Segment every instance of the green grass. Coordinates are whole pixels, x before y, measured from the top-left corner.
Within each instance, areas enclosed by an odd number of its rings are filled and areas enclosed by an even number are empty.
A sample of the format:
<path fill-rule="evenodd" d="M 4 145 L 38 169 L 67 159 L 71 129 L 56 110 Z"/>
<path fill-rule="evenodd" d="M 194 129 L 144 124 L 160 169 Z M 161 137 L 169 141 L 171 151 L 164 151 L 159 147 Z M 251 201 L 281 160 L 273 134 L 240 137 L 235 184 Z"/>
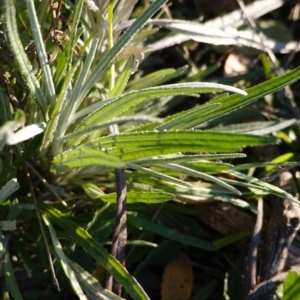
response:
<path fill-rule="evenodd" d="M 234 271 L 244 269 L 236 258 L 243 259 L 246 255 L 256 216 L 257 199 L 263 197 L 267 211 L 271 209 L 269 199 L 275 196 L 298 203 L 299 173 L 296 168 L 299 130 L 297 99 L 300 89 L 298 81 L 300 77 L 299 56 L 285 56 L 274 49 L 276 62 L 264 53 L 265 47 L 259 43 L 247 48 L 245 35 L 252 30 L 245 20 L 246 31 L 239 31 L 238 45 L 219 28 L 203 36 L 197 23 L 169 19 L 167 11 L 180 17 L 182 8 L 180 2 L 167 9 L 166 0 L 156 0 L 150 6 L 130 0 L 103 2 L 97 10 L 92 1 L 58 1 L 57 19 L 48 1 L 37 2 L 30 0 L 24 2 L 5 0 L 1 7 L 0 68 L 0 178 L 1 231 L 0 269 L 4 284 L 3 295 L 6 300 L 9 293 L 15 299 L 78 299 L 160 299 L 160 287 L 150 279 L 157 275 L 161 284 L 165 267 L 182 251 L 187 254 L 193 266 L 194 277 L 192 299 L 217 299 L 223 295 L 232 300 L 240 299 L 241 279 Z M 110 252 L 120 196 L 127 197 L 127 222 L 128 242 L 125 266 Z M 249 63 L 244 74 L 222 76 L 222 68 L 229 63 L 226 56 L 234 50 L 235 57 L 245 57 Z M 288 190 L 260 179 L 277 177 L 276 171 L 293 166 L 293 190 Z M 280 8 L 267 29 L 274 34 L 279 27 L 292 35 L 289 23 L 275 17 L 293 8 L 292 4 Z M 108 273 L 124 287 L 121 295 L 115 288 L 111 292 L 104 289 Z M 31 289 L 26 288 L 17 270 L 22 270 L 34 285 Z M 281 41 L 279 36 L 277 42 L 289 49 L 293 41 Z M 287 291 L 292 275 L 283 286 L 286 291 L 283 299 L 290 299 Z M 271 36 L 264 36 L 265 45 L 270 45 Z M 193 9 L 192 4 L 187 4 L 184 13 Z M 61 291 L 52 284 L 56 277 Z M 203 14 L 203 25 L 211 15 Z M 169 48 L 169 37 L 177 41 Z M 181 42 L 179 33 L 185 34 Z"/>

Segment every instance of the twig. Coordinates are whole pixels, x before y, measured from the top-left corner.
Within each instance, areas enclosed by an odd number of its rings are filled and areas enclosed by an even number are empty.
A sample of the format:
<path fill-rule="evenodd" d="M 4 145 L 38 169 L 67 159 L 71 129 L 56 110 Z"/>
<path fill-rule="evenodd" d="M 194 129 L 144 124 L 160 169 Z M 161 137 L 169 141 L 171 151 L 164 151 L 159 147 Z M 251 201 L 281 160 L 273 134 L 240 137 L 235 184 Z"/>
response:
<path fill-rule="evenodd" d="M 116 182 L 117 188 L 116 187 L 117 197 L 117 209 L 116 218 L 111 250 L 111 254 L 123 265 L 125 265 L 126 257 L 126 252 L 127 230 L 127 216 L 126 199 L 127 189 L 125 171 L 124 169 L 115 169 Z M 122 291 L 122 286 L 118 283 L 114 281 L 112 276 L 110 275 L 107 280 L 106 285 L 106 289 L 114 291 L 116 294 L 120 296 Z M 113 125 L 109 127 L 110 132 L 116 134 L 118 133 L 118 129 L 117 125 Z"/>
<path fill-rule="evenodd" d="M 245 294 L 248 295 L 250 290 L 254 289 L 256 285 L 257 276 L 256 271 L 257 273 L 257 261 L 258 249 L 261 238 L 261 233 L 263 221 L 263 199 L 259 197 L 257 205 L 257 215 L 253 233 L 250 244 L 249 248 L 248 261 L 248 266 L 246 270 L 245 279 Z"/>
<path fill-rule="evenodd" d="M 127 219 L 126 212 L 127 214 L 126 204 L 126 197 L 127 189 L 126 182 L 125 173 L 124 169 L 116 169 L 115 172 L 117 184 L 117 212 L 115 228 L 113 239 L 112 249 L 111 251 L 113 256 L 117 258 L 121 264 L 125 266 L 126 253 L 127 231 Z M 120 296 L 122 291 L 122 287 L 120 283 L 114 282 L 113 287 L 113 291 Z"/>
<path fill-rule="evenodd" d="M 30 188 L 33 200 L 33 202 L 35 209 L 38 222 L 41 232 L 42 237 L 45 245 L 47 256 L 49 263 L 50 270 L 52 275 L 53 283 L 57 289 L 59 291 L 60 291 L 60 287 L 57 279 L 53 265 L 53 263 L 49 246 L 47 240 L 45 232 L 43 226 L 36 199 L 34 189 L 32 184 L 31 177 L 29 172 L 28 167 L 30 167 L 29 163 L 26 162 L 26 170 Z"/>
<path fill-rule="evenodd" d="M 126 178 L 124 169 L 115 169 L 115 175 L 116 179 L 117 207 L 116 217 L 111 250 L 111 254 L 123 265 L 125 265 L 126 257 L 127 226 L 127 216 L 126 199 L 127 189 Z M 109 275 L 106 282 L 106 289 L 114 292 L 121 297 L 122 290 L 122 286 L 118 282 L 114 281 L 112 275 Z M 112 134 L 118 134 L 119 132 L 118 126 L 117 124 L 109 126 L 109 132 Z"/>
<path fill-rule="evenodd" d="M 288 200 L 276 199 L 273 203 L 273 212 L 269 223 L 265 243 L 265 247 L 262 259 L 263 264 L 262 265 L 260 275 L 260 281 L 268 281 L 268 280 L 284 270 L 289 248 L 300 226 L 300 209 L 299 205 Z M 273 290 L 268 289 L 261 298 L 256 298 L 262 300 L 272 299 Z"/>
<path fill-rule="evenodd" d="M 300 209 L 299 205 L 295 203 L 288 200 L 276 199 L 274 202 L 274 207 L 270 222 L 268 227 L 267 236 L 265 243 L 264 262 L 261 272 L 261 281 L 266 280 L 272 277 L 278 273 L 283 271 L 288 252 L 288 249 L 298 230 L 300 226 Z"/>
<path fill-rule="evenodd" d="M 257 299 L 260 297 L 264 296 L 275 289 L 278 285 L 285 281 L 285 280 L 287 276 L 290 271 L 295 271 L 299 276 L 300 274 L 300 264 L 299 264 L 292 266 L 289 271 L 279 273 L 271 278 L 267 280 L 262 282 L 258 285 L 256 286 L 254 290 L 250 292 L 247 298 L 247 300 L 252 300 Z"/>

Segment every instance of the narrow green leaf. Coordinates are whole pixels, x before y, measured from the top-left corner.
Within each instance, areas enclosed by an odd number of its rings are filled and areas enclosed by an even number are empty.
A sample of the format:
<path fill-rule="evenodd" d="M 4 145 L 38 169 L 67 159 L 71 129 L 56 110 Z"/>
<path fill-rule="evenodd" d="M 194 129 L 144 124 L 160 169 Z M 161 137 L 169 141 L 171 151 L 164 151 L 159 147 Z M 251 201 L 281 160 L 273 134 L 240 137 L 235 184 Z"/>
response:
<path fill-rule="evenodd" d="M 220 162 L 214 162 L 207 160 L 200 160 L 198 161 L 190 161 L 192 162 L 186 161 L 186 162 L 181 164 L 181 165 L 189 167 L 201 172 L 210 173 L 212 174 L 215 173 L 225 172 L 230 170 L 234 167 L 232 164 Z"/>
<path fill-rule="evenodd" d="M 242 195 L 241 192 L 232 186 L 228 184 L 219 178 L 208 174 L 203 172 L 201 172 L 185 166 L 174 164 L 167 164 L 162 166 L 164 167 L 162 168 L 174 170 L 184 174 L 198 178 L 201 178 L 211 182 L 213 182 L 225 188 L 238 195 Z"/>
<path fill-rule="evenodd" d="M 107 154 L 101 150 L 89 149 L 74 149 L 60 154 L 54 158 L 53 163 L 53 167 L 58 173 L 62 173 L 67 172 L 75 168 L 80 168 L 90 166 L 97 166 L 101 167 L 102 166 L 114 168 L 118 168 L 123 167 L 123 162 L 116 157 Z"/>
<path fill-rule="evenodd" d="M 23 300 L 22 296 L 20 291 L 16 280 L 14 275 L 14 271 L 12 266 L 10 256 L 8 251 L 7 251 L 4 256 L 4 272 L 5 282 L 8 289 L 14 300 Z"/>
<path fill-rule="evenodd" d="M 83 181 L 82 180 L 81 185 L 84 190 L 86 194 L 89 198 L 94 199 L 102 195 L 106 195 L 105 194 L 98 186 L 91 182 L 87 182 Z"/>
<path fill-rule="evenodd" d="M 146 203 L 162 203 L 167 201 L 174 200 L 174 195 L 169 193 L 159 192 L 136 191 L 135 191 L 130 191 L 126 193 L 127 197 L 126 200 L 128 204 L 131 204 L 139 202 Z M 98 197 L 105 201 L 112 203 L 116 203 L 116 193 L 111 193 L 109 194 L 101 195 Z"/>
<path fill-rule="evenodd" d="M 273 194 L 281 198 L 290 200 L 299 204 L 300 204 L 300 201 L 292 196 L 292 195 L 288 193 L 282 189 L 266 182 L 261 181 L 258 179 L 254 177 L 248 176 L 242 173 L 235 171 L 231 171 L 230 173 L 234 176 L 243 180 L 246 182 L 245 185 L 246 187 L 247 185 L 251 186 L 251 184 L 258 189 L 260 189 L 267 192 L 271 194 Z M 227 182 L 232 181 L 227 179 L 226 179 Z"/>
<path fill-rule="evenodd" d="M 44 77 L 45 86 L 47 93 L 51 106 L 54 106 L 56 101 L 54 85 L 49 63 L 47 58 L 47 54 L 44 45 L 43 37 L 42 36 L 39 22 L 36 13 L 35 5 L 33 0 L 26 0 L 26 4 L 28 12 L 29 18 L 37 52 L 39 59 L 39 63 L 41 67 Z"/>
<path fill-rule="evenodd" d="M 234 243 L 246 237 L 252 236 L 250 231 L 247 232 L 241 232 L 235 233 L 219 239 L 213 241 L 212 243 L 212 247 L 216 250 L 220 249 L 226 246 Z"/>
<path fill-rule="evenodd" d="M 67 141 L 68 141 L 66 145 L 65 146 L 66 149 L 72 148 L 77 142 L 76 138 L 80 137 L 81 138 L 85 137 L 89 135 L 94 132 L 98 131 L 98 133 L 101 129 L 106 128 L 107 129 L 110 125 L 117 124 L 121 124 L 131 122 L 142 122 L 140 123 L 150 122 L 161 123 L 162 119 L 149 116 L 145 115 L 130 115 L 132 116 L 115 118 L 109 120 L 109 121 L 96 125 L 92 125 L 88 126 L 82 130 L 81 131 L 77 131 L 73 133 L 67 134 L 61 139 L 62 142 Z"/>
<path fill-rule="evenodd" d="M 214 103 L 212 104 L 202 105 L 193 109 L 179 113 L 170 117 L 167 117 L 165 122 L 161 125 L 159 125 L 156 129 L 161 131 L 166 130 L 177 130 L 175 129 L 181 130 L 190 129 L 196 126 L 201 123 L 202 123 L 202 118 L 205 116 L 210 114 L 210 113 L 221 105 L 220 103 Z"/>
<path fill-rule="evenodd" d="M 15 221 L 20 213 L 23 207 L 21 206 L 16 198 L 14 198 L 14 199 L 10 201 L 9 210 L 7 215 L 6 220 L 12 221 L 16 222 Z M 23 205 L 25 205 L 24 203 Z"/>
<path fill-rule="evenodd" d="M 144 89 L 148 87 L 158 86 L 159 85 L 183 75 L 187 72 L 189 66 L 185 66 L 178 69 L 165 69 L 153 72 L 144 76 L 140 78 L 134 79 L 129 82 L 127 88 L 129 90 L 137 90 Z"/>
<path fill-rule="evenodd" d="M 70 219 L 54 208 L 39 202 L 39 205 L 43 212 L 47 214 L 51 221 L 55 223 L 65 230 L 68 235 L 68 237 L 85 249 L 85 251 L 95 259 L 97 263 L 101 265 L 120 283 L 121 283 L 133 299 L 140 300 L 149 300 L 148 296 L 145 293 L 139 284 L 115 258 L 109 254 L 105 248 L 104 248 L 91 237 L 85 230 Z"/>
<path fill-rule="evenodd" d="M 140 158 L 161 155 L 170 154 L 178 152 L 234 152 L 238 151 L 244 146 L 254 146 L 263 145 L 276 142 L 276 139 L 272 137 L 264 137 L 248 135 L 226 134 L 214 132 L 184 131 L 172 131 L 170 132 L 148 132 L 128 133 L 100 138 L 82 145 L 80 148 L 93 148 L 105 150 L 110 154 L 118 156 L 124 161 L 133 161 Z"/>
<path fill-rule="evenodd" d="M 78 26 L 80 22 L 80 19 L 83 7 L 84 0 L 77 0 L 76 2 L 74 15 L 73 15 L 72 19 L 70 37 L 70 41 L 67 45 L 67 50 L 66 50 L 68 61 L 66 66 L 69 70 L 71 68 L 71 64 L 73 57 L 73 52 L 76 45 L 78 34 Z"/>
<path fill-rule="evenodd" d="M 228 125 L 226 126 L 218 127 L 217 130 L 218 132 L 239 133 L 243 133 L 257 135 L 265 135 L 274 133 L 277 131 L 284 129 L 293 125 L 297 123 L 297 119 L 292 119 L 290 120 L 284 120 L 286 121 L 281 120 L 275 121 L 255 122 L 251 122 L 235 124 Z M 216 129 L 210 129 L 207 131 L 215 131 Z"/>
<path fill-rule="evenodd" d="M 9 196 L 19 188 L 19 183 L 18 183 L 16 178 L 14 178 L 10 180 L 5 184 L 5 186 L 1 188 L 0 193 L 0 204 L 4 202 Z"/>
<path fill-rule="evenodd" d="M 155 190 L 160 190 L 164 192 L 171 193 L 176 195 L 176 200 L 186 203 L 194 204 L 209 200 L 216 201 L 221 201 L 226 203 L 230 203 L 253 212 L 256 213 L 256 207 L 250 204 L 246 201 L 235 197 L 233 193 L 226 190 L 222 188 L 218 188 L 218 186 L 207 183 L 203 184 L 198 182 L 193 185 L 193 187 L 189 187 L 181 185 L 176 185 L 165 182 L 150 180 L 148 176 L 142 177 L 141 174 L 135 174 L 135 177 L 133 177 L 136 181 L 138 180 L 143 183 L 133 183 L 133 184 L 129 182 L 128 187 L 129 188 L 143 191 L 155 187 Z M 236 183 L 229 182 L 233 185 Z"/>
<path fill-rule="evenodd" d="M 168 175 L 164 173 L 158 172 L 144 167 L 130 163 L 128 163 L 126 167 L 131 168 L 142 172 L 151 176 L 152 177 L 161 179 L 170 183 L 175 183 L 173 184 L 180 185 L 190 187 L 192 187 L 192 184 L 189 183 L 174 177 Z"/>
<path fill-rule="evenodd" d="M 300 67 L 298 67 L 290 71 L 285 74 L 257 85 L 253 87 L 246 89 L 248 96 L 232 95 L 225 97 L 220 97 L 216 99 L 209 101 L 210 104 L 217 103 L 221 103 L 221 106 L 215 110 L 209 115 L 205 117 L 202 121 L 204 122 L 212 120 L 251 103 L 267 95 L 275 92 L 280 90 L 287 85 L 289 85 L 296 81 L 300 78 Z"/>
<path fill-rule="evenodd" d="M 135 164 L 141 164 L 149 166 L 154 165 L 158 165 L 164 163 L 191 163 L 198 162 L 202 160 L 222 160 L 226 159 L 243 158 L 247 156 L 243 153 L 225 153 L 221 154 L 201 154 L 193 155 L 175 154 L 160 156 L 148 158 L 143 158 L 135 161 Z M 220 173 L 221 170 L 216 171 Z"/>
<path fill-rule="evenodd" d="M 46 153 L 50 146 L 57 149 L 53 149 L 55 154 L 58 151 L 57 146 L 58 140 L 60 136 L 60 132 L 62 131 L 62 127 L 60 130 L 57 129 L 59 121 L 61 121 L 61 116 L 64 104 L 72 81 L 76 71 L 80 64 L 80 60 L 78 60 L 73 66 L 69 72 L 64 80 L 62 88 L 57 100 L 56 104 L 53 110 L 50 118 L 48 122 L 43 136 L 43 140 L 40 151 L 42 157 L 46 155 Z M 65 124 L 68 119 L 64 120 Z M 54 143 L 55 141 L 56 147 L 55 147 Z"/>
<path fill-rule="evenodd" d="M 100 42 L 100 38 L 94 38 L 91 42 L 87 57 L 86 57 L 85 61 L 73 88 L 70 92 L 71 93 L 69 98 L 67 102 L 64 106 L 64 109 L 61 118 L 64 123 L 68 124 L 71 122 L 66 122 L 67 119 L 69 121 L 70 118 L 74 113 L 80 105 L 82 101 L 79 97 L 80 93 L 82 89 L 83 85 L 87 79 L 88 75 L 91 70 L 91 66 L 94 60 L 94 58 Z M 86 46 L 90 44 L 86 43 Z M 65 100 L 64 103 L 66 102 Z"/>
<path fill-rule="evenodd" d="M 80 300 L 87 300 L 87 298 L 84 294 L 76 278 L 74 273 L 69 264 L 68 260 L 58 239 L 55 231 L 53 227 L 46 216 L 42 214 L 42 218 L 49 231 L 54 249 L 58 257 L 63 270 L 69 281 L 74 291 Z"/>
<path fill-rule="evenodd" d="M 55 86 L 59 86 L 62 80 L 64 79 L 65 75 L 65 71 L 67 64 L 67 60 L 66 53 L 64 50 L 61 54 L 56 57 L 55 61 L 56 67 L 55 66 L 55 71 L 53 79 Z M 59 49 L 58 47 L 58 51 L 62 51 Z"/>
<path fill-rule="evenodd" d="M 8 121 L 10 121 L 13 119 L 12 116 L 10 108 L 10 104 L 8 99 L 6 95 L 2 89 L 0 89 L 0 118 L 1 124 L 3 124 Z"/>
<path fill-rule="evenodd" d="M 132 241 L 128 240 L 127 243 L 127 245 L 138 246 L 149 247 L 154 248 L 158 246 L 156 243 L 149 242 L 144 240 L 134 240 Z M 108 243 L 111 244 L 111 242 Z"/>
<path fill-rule="evenodd" d="M 109 97 L 113 97 L 122 94 L 127 85 L 129 78 L 132 72 L 134 61 L 134 56 L 132 55 L 130 55 L 122 71 L 117 80 L 113 89 L 109 94 Z"/>
<path fill-rule="evenodd" d="M 203 93 L 227 91 L 238 93 L 245 95 L 245 92 L 239 89 L 233 87 L 211 83 L 196 82 L 190 83 L 173 84 L 149 88 L 137 91 L 133 91 L 115 98 L 109 99 L 104 102 L 97 103 L 86 108 L 78 112 L 74 117 L 73 121 L 78 118 L 89 113 L 91 113 L 80 125 L 76 130 L 79 130 L 93 124 L 99 120 L 106 121 L 126 111 L 130 108 L 136 105 L 149 100 L 161 97 L 183 95 L 196 95 L 199 93 Z"/>
<path fill-rule="evenodd" d="M 114 135 L 97 139 L 98 145 L 104 148 L 119 147 L 128 149 L 141 147 L 166 146 L 182 146 L 186 145 L 187 146 L 191 145 L 205 147 L 206 145 L 210 148 L 216 145 L 215 152 L 221 152 L 220 148 L 235 150 L 245 146 L 255 146 L 264 145 L 268 143 L 273 143 L 277 141 L 277 139 L 273 137 L 263 137 L 241 134 L 233 134 L 213 132 L 189 131 L 165 131 L 163 132 L 158 132 L 126 133 L 118 135 Z"/>
<path fill-rule="evenodd" d="M 45 156 L 46 152 L 51 145 L 52 147 L 53 155 L 57 155 L 61 151 L 60 146 L 60 140 L 64 134 L 68 127 L 71 122 L 72 113 L 74 112 L 74 107 L 80 105 L 80 103 L 76 94 L 80 92 L 82 83 L 81 84 L 80 80 L 84 81 L 89 71 L 89 67 L 94 57 L 97 46 L 99 43 L 99 39 L 93 39 L 92 44 L 83 67 L 73 89 L 71 88 L 73 84 L 73 78 L 75 74 L 81 63 L 81 60 L 79 59 L 74 63 L 63 82 L 60 94 L 58 96 L 57 101 L 52 113 L 44 134 L 43 141 L 41 148 L 41 157 Z M 83 50 L 90 45 L 90 39 L 88 39 L 83 46 Z M 71 93 L 71 96 L 68 94 Z"/>
<path fill-rule="evenodd" d="M 97 280 L 85 270 L 76 263 L 69 260 L 69 264 L 70 264 L 76 276 L 76 277 L 85 293 L 91 300 L 99 300 L 97 299 L 106 300 L 127 300 L 123 298 L 122 298 L 103 288 Z"/>
<path fill-rule="evenodd" d="M 300 294 L 300 276 L 294 271 L 289 271 L 287 276 L 283 284 L 283 296 L 282 300 L 296 300 Z"/>
<path fill-rule="evenodd" d="M 134 149 L 122 147 L 121 149 L 108 150 L 107 153 L 117 156 L 124 162 L 134 162 L 144 158 L 148 160 L 155 156 L 159 156 L 171 154 L 181 152 L 191 152 L 195 153 L 200 152 L 218 152 L 216 146 L 208 145 L 185 145 L 173 146 L 172 145 L 168 146 L 144 147 Z M 225 147 L 219 150 L 222 152 L 232 152 L 237 150 L 237 148 L 234 149 Z"/>

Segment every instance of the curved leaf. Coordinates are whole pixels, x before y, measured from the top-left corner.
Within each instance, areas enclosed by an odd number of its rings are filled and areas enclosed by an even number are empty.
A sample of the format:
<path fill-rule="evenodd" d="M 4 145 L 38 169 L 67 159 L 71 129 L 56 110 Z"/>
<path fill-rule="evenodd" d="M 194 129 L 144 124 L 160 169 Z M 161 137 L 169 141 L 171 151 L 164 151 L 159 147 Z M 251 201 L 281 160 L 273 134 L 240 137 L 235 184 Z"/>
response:
<path fill-rule="evenodd" d="M 219 154 L 201 154 L 193 155 L 175 154 L 160 156 L 150 158 L 143 158 L 135 161 L 135 165 L 136 164 L 150 165 L 148 166 L 155 165 L 165 163 L 169 163 L 173 162 L 178 163 L 191 163 L 198 162 L 201 160 L 222 160 L 227 159 L 242 158 L 246 157 L 246 155 L 242 153 L 223 153 Z M 210 163 L 210 162 L 205 162 L 206 168 Z M 209 170 L 210 172 L 213 170 Z M 218 172 L 220 171 L 219 169 Z"/>
<path fill-rule="evenodd" d="M 0 189 L 0 204 L 6 200 L 9 196 L 17 190 L 19 189 L 19 183 L 18 183 L 16 178 L 14 178 L 10 180 Z"/>
<path fill-rule="evenodd" d="M 149 203 L 162 203 L 167 201 L 174 200 L 174 195 L 169 193 L 159 192 L 129 191 L 128 193 L 127 191 L 127 196 L 126 200 L 128 204 L 131 204 L 139 202 L 151 204 Z M 108 194 L 98 196 L 103 200 L 111 203 L 115 203 L 116 201 L 116 193 L 112 193 Z"/>
<path fill-rule="evenodd" d="M 183 75 L 187 72 L 188 68 L 188 66 L 184 66 L 177 69 L 165 69 L 153 72 L 140 78 L 135 79 L 131 80 L 128 84 L 127 89 L 134 90 L 144 89 L 144 88 L 153 86 L 157 86 L 172 79 L 176 78 Z"/>
<path fill-rule="evenodd" d="M 54 208 L 39 202 L 39 205 L 43 212 L 47 214 L 51 221 L 59 225 L 67 233 L 71 240 L 72 240 L 83 248 L 87 252 L 115 278 L 118 282 L 122 284 L 127 291 L 134 299 L 141 300 L 149 300 L 148 296 L 145 293 L 139 284 L 117 260 L 107 252 L 107 250 L 94 240 L 90 234 L 81 227 L 79 226 L 69 218 L 62 214 L 61 212 Z"/>
<path fill-rule="evenodd" d="M 161 131 L 164 130 L 177 130 L 175 129 L 181 130 L 190 129 L 202 123 L 202 119 L 203 117 L 208 115 L 217 108 L 222 105 L 219 103 L 214 103 L 212 104 L 208 104 L 202 105 L 193 109 L 174 115 L 168 118 L 166 118 L 166 122 L 163 124 L 158 126 L 156 129 Z"/>
<path fill-rule="evenodd" d="M 212 111 L 210 115 L 204 117 L 202 122 L 206 122 L 229 113 L 235 110 L 251 103 L 267 95 L 275 92 L 280 90 L 286 86 L 291 84 L 296 81 L 300 78 L 300 67 L 298 67 L 290 71 L 285 74 L 257 85 L 253 87 L 246 89 L 247 96 L 241 96 L 236 94 L 225 97 L 219 97 L 208 102 L 209 104 L 217 103 L 221 103 L 221 106 Z"/>
<path fill-rule="evenodd" d="M 98 121 L 98 120 L 105 121 L 117 116 L 132 107 L 143 102 L 153 99 L 161 97 L 181 95 L 192 95 L 194 96 L 199 93 L 207 93 L 227 91 L 240 94 L 245 96 L 246 94 L 243 90 L 225 85 L 213 83 L 194 82 L 190 83 L 172 84 L 148 88 L 142 90 L 134 91 L 128 93 L 105 101 L 96 103 L 78 112 L 74 117 L 73 121 L 78 118 L 90 113 L 91 113 L 81 124 L 78 128 L 79 130 Z"/>
<path fill-rule="evenodd" d="M 171 131 L 169 132 L 143 132 L 123 134 L 99 138 L 91 142 L 84 144 L 78 148 L 93 148 L 106 150 L 110 154 L 118 156 L 124 161 L 133 161 L 145 157 L 160 155 L 170 154 L 178 152 L 213 152 L 217 153 L 224 152 L 234 152 L 238 151 L 245 146 L 258 146 L 276 142 L 276 138 L 270 137 L 236 134 L 227 134 L 214 132 L 184 131 Z"/>
<path fill-rule="evenodd" d="M 84 167 L 91 166 L 104 166 L 114 168 L 118 168 L 123 167 L 123 162 L 116 157 L 107 154 L 101 150 L 89 149 L 76 149 L 69 151 L 65 152 L 55 157 L 53 161 L 53 167 L 57 173 L 62 173 L 70 171 L 71 169 Z"/>
<path fill-rule="evenodd" d="M 56 101 L 55 96 L 55 89 L 52 75 L 46 52 L 42 35 L 36 12 L 35 6 L 33 0 L 26 0 L 26 4 L 32 31 L 37 52 L 39 59 L 39 64 L 43 72 L 45 84 L 44 87 L 47 92 L 50 102 L 51 106 L 54 106 Z"/>
<path fill-rule="evenodd" d="M 211 182 L 213 182 L 227 189 L 236 194 L 242 196 L 241 192 L 232 186 L 228 184 L 219 178 L 215 176 L 210 175 L 203 172 L 201 172 L 185 166 L 174 164 L 166 164 L 162 167 L 164 168 L 174 170 L 184 174 L 198 178 L 201 178 Z"/>

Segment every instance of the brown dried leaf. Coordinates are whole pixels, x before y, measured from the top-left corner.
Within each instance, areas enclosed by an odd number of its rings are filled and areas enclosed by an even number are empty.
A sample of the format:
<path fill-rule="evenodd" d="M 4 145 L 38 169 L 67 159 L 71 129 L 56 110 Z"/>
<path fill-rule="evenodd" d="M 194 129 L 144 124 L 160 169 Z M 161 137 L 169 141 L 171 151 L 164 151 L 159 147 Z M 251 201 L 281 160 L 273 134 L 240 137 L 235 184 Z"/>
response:
<path fill-rule="evenodd" d="M 194 277 L 192 264 L 187 254 L 181 252 L 178 257 L 166 266 L 164 271 L 162 285 L 161 290 L 162 300 L 188 300 L 191 296 L 193 285 L 193 281 Z"/>

